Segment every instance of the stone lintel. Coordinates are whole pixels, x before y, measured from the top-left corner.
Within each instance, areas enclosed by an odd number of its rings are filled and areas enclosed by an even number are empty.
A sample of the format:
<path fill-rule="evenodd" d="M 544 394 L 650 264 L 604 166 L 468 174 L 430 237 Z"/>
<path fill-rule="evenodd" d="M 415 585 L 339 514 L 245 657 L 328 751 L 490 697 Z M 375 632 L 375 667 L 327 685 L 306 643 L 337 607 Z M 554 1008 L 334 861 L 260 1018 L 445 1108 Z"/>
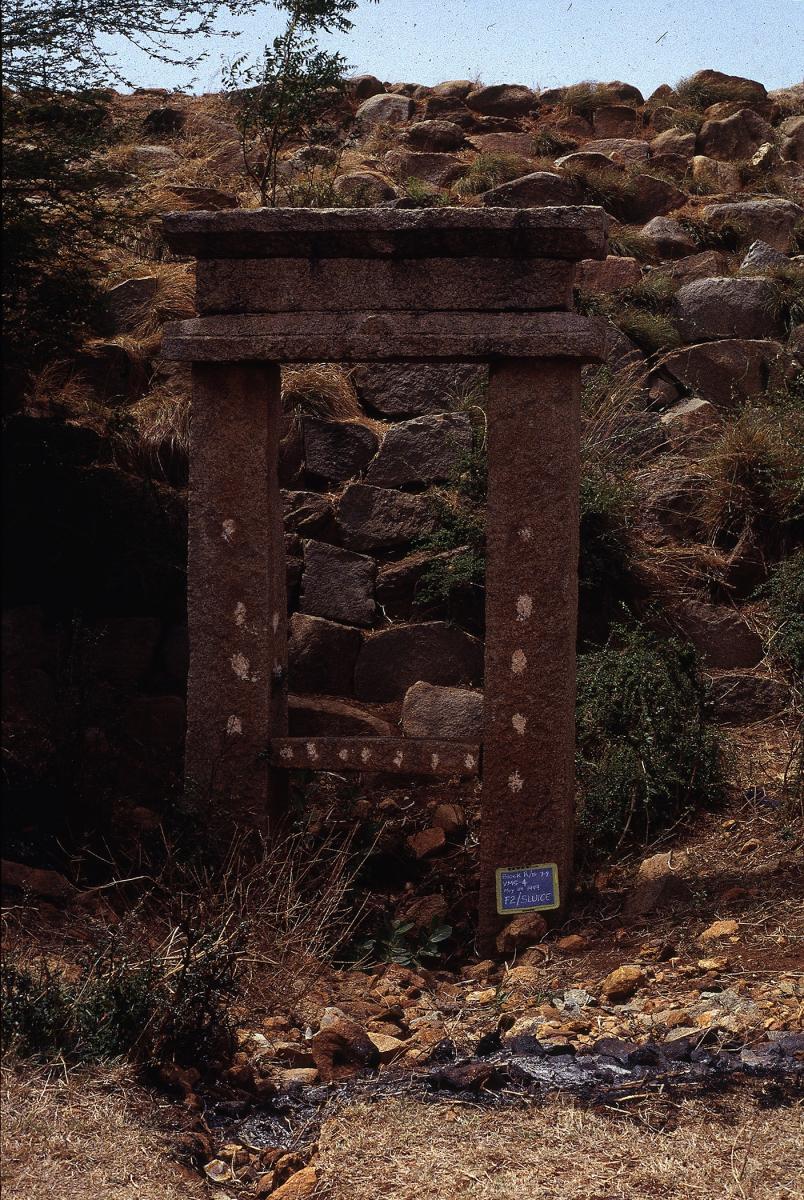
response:
<path fill-rule="evenodd" d="M 482 360 L 554 358 L 586 362 L 601 361 L 605 352 L 605 331 L 599 320 L 570 313 L 517 313 L 459 312 L 331 313 L 326 312 L 212 316 L 171 323 L 166 326 L 161 347 L 164 359 L 203 362 L 249 361 L 298 362 Z"/>
<path fill-rule="evenodd" d="M 177 254 L 205 258 L 412 258 L 457 257 L 561 258 L 575 261 L 586 258 L 603 258 L 606 254 L 608 219 L 602 207 L 578 206 L 518 210 L 472 207 L 409 210 L 376 208 L 354 209 L 293 209 L 271 208 L 217 212 L 185 212 L 164 214 L 163 229 L 168 246 Z"/>
<path fill-rule="evenodd" d="M 400 310 L 427 311 L 495 310 L 499 311 L 568 310 L 572 308 L 572 289 L 575 265 L 565 259 L 467 258 L 390 259 L 205 259 L 197 263 L 196 298 L 200 314 L 327 311 L 334 312 Z"/>
<path fill-rule="evenodd" d="M 443 740 L 384 737 L 341 737 L 327 736 L 274 738 L 270 741 L 269 762 L 275 767 L 340 772 L 345 770 L 445 777 L 473 777 L 479 774 L 480 748 L 476 743 Z"/>

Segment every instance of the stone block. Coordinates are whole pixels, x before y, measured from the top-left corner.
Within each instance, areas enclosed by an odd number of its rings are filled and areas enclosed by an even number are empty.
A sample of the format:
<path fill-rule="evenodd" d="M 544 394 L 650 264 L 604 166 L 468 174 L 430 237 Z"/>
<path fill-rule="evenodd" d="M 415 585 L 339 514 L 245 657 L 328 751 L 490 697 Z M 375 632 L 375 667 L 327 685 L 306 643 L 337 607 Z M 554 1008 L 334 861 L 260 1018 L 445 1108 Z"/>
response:
<path fill-rule="evenodd" d="M 686 342 L 721 339 L 755 339 L 772 338 L 781 332 L 782 324 L 776 305 L 776 291 L 771 281 L 761 278 L 740 278 L 727 277 L 698 280 L 684 285 L 677 294 L 675 300 L 675 313 L 679 331 Z"/>
<path fill-rule="evenodd" d="M 347 696 L 354 695 L 354 672 L 363 639 L 359 630 L 311 615 L 296 613 L 291 617 L 289 625 L 288 654 L 290 686 L 294 692 Z"/>
<path fill-rule="evenodd" d="M 352 625 L 371 626 L 375 616 L 374 588 L 377 568 L 375 559 L 324 543 L 310 540 L 304 545 L 304 570 L 302 578 L 301 608 L 302 612 Z"/>
<path fill-rule="evenodd" d="M 355 676 L 355 694 L 358 699 L 371 702 L 386 702 L 402 699 L 410 686 L 421 680 L 440 685 L 475 684 L 481 683 L 483 671 L 483 647 L 481 642 L 455 627 L 443 622 L 428 622 L 404 627 L 394 627 L 378 632 L 368 639 L 359 656 Z"/>
<path fill-rule="evenodd" d="M 307 473 L 331 481 L 343 482 L 363 473 L 381 445 L 379 438 L 371 428 L 358 422 L 342 422 L 310 417 L 303 418 L 304 432 L 305 462 Z"/>
<path fill-rule="evenodd" d="M 472 432 L 469 417 L 463 413 L 446 413 L 419 417 L 390 427 L 375 458 L 368 469 L 366 480 L 369 485 L 385 487 L 401 487 L 414 484 L 427 484 L 449 479 L 461 456 L 469 452 L 472 446 Z"/>
<path fill-rule="evenodd" d="M 390 550 L 407 544 L 431 531 L 435 523 L 434 509 L 426 496 L 412 495 L 362 484 L 351 484 L 344 492 L 337 506 L 337 520 L 343 544 L 350 549 L 370 553 L 381 550 Z"/>
<path fill-rule="evenodd" d="M 405 695 L 402 708 L 402 726 L 404 734 L 409 737 L 426 737 L 478 741 L 482 740 L 483 716 L 483 696 L 481 692 L 461 688 L 436 686 L 420 681 L 409 688 Z"/>
<path fill-rule="evenodd" d="M 488 383 L 488 368 L 484 365 L 469 363 L 356 363 L 352 371 L 352 380 L 362 404 L 385 417 L 410 417 L 445 412 L 456 408 L 465 397 L 478 393 L 478 398 L 481 403 Z"/>

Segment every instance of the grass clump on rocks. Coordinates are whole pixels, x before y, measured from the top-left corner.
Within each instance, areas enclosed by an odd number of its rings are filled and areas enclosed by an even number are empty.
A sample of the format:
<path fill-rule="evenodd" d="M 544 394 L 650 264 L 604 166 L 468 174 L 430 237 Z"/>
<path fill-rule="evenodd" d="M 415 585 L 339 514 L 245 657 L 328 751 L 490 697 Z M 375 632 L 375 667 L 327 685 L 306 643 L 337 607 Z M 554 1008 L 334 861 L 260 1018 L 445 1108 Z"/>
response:
<path fill-rule="evenodd" d="M 773 630 L 769 643 L 770 654 L 787 668 L 799 679 L 804 678 L 804 550 L 800 549 L 775 568 L 762 591 L 768 601 L 773 625 Z"/>
<path fill-rule="evenodd" d="M 644 845 L 688 811 L 717 797 L 720 786 L 718 742 L 706 723 L 704 693 L 693 649 L 672 639 L 665 640 L 639 626 L 629 629 L 618 627 L 606 647 L 578 658 L 577 734 L 577 767 L 581 799 L 579 830 L 583 852 L 589 859 L 633 845 Z"/>

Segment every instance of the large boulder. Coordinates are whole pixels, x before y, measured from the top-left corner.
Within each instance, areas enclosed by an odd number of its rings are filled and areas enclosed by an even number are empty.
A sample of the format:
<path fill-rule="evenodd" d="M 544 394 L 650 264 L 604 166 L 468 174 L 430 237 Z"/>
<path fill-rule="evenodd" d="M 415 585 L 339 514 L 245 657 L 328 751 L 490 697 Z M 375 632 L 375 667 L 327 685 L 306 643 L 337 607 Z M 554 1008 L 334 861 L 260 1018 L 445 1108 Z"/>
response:
<path fill-rule="evenodd" d="M 638 164 L 648 161 L 650 154 L 650 143 L 642 140 L 614 138 L 588 140 L 583 148 L 586 153 L 601 153 L 616 162 Z"/>
<path fill-rule="evenodd" d="M 412 178 L 422 180 L 436 187 L 447 187 L 463 176 L 467 170 L 467 164 L 450 154 L 437 152 L 424 152 L 400 149 L 388 151 L 384 158 L 384 167 L 396 178 L 403 181 Z"/>
<path fill-rule="evenodd" d="M 634 917 L 643 916 L 658 909 L 673 908 L 689 903 L 692 897 L 692 889 L 688 880 L 690 872 L 689 854 L 682 852 L 661 852 L 641 861 L 634 886 L 626 900 L 625 909 L 627 915 Z"/>
<path fill-rule="evenodd" d="M 375 94 L 364 101 L 357 110 L 355 115 L 358 122 L 364 129 L 369 130 L 383 126 L 396 126 L 401 125 L 409 121 L 414 111 L 414 103 L 409 97 L 396 94 Z"/>
<path fill-rule="evenodd" d="M 731 162 L 723 161 L 701 154 L 695 154 L 691 160 L 691 167 L 692 179 L 697 191 L 709 193 L 734 193 L 741 191 L 741 177 L 740 170 L 737 164 Z"/>
<path fill-rule="evenodd" d="M 408 620 L 413 614 L 416 604 L 416 594 L 420 580 L 435 562 L 447 563 L 460 551 L 446 551 L 439 554 L 419 551 L 398 560 L 380 566 L 377 577 L 376 598 L 384 614 L 393 621 Z"/>
<path fill-rule="evenodd" d="M 536 138 L 533 134 L 525 132 L 491 132 L 472 135 L 469 140 L 471 146 L 482 154 L 501 155 L 527 160 L 539 159 L 541 155 Z"/>
<path fill-rule="evenodd" d="M 582 194 L 578 183 L 573 178 L 553 172 L 538 171 L 497 186 L 481 194 L 479 199 L 482 204 L 493 207 L 527 208 L 531 207 L 571 205 L 578 202 Z"/>
<path fill-rule="evenodd" d="M 601 294 L 609 294 L 642 282 L 642 271 L 639 262 L 634 258 L 612 255 L 603 260 L 581 260 L 576 267 L 575 285 L 582 293 Z"/>
<path fill-rule="evenodd" d="M 712 69 L 703 69 L 690 76 L 685 82 L 687 92 L 696 92 L 700 103 L 711 104 L 716 102 L 729 101 L 760 102 L 767 99 L 767 91 L 762 83 L 747 78 L 731 75 Z"/>
<path fill-rule="evenodd" d="M 337 507 L 337 518 L 343 544 L 349 549 L 371 553 L 378 550 L 388 550 L 403 546 L 432 531 L 436 522 L 433 507 L 426 496 L 407 494 L 382 487 L 376 487 L 363 484 L 351 484 L 343 493 Z"/>
<path fill-rule="evenodd" d="M 300 490 L 291 490 L 281 492 L 283 503 L 285 532 L 305 538 L 312 538 L 327 541 L 333 540 L 336 530 L 333 504 L 325 497 L 316 492 Z"/>
<path fill-rule="evenodd" d="M 694 396 L 681 401 L 664 412 L 660 419 L 670 445 L 674 448 L 681 451 L 693 449 L 709 440 L 721 429 L 722 419 L 718 409 L 708 401 Z"/>
<path fill-rule="evenodd" d="M 366 481 L 373 486 L 392 487 L 431 483 L 448 479 L 462 456 L 472 449 L 472 432 L 469 417 L 464 413 L 443 413 L 436 415 L 422 416 L 390 427 L 379 451 L 368 470 Z"/>
<path fill-rule="evenodd" d="M 627 138 L 635 132 L 637 114 L 634 108 L 623 105 L 605 105 L 595 109 L 592 120 L 594 132 L 598 138 Z"/>
<path fill-rule="evenodd" d="M 788 161 L 804 164 L 804 114 L 787 118 L 781 124 L 780 129 L 784 137 L 781 148 L 782 157 Z"/>
<path fill-rule="evenodd" d="M 452 99 L 463 100 L 471 91 L 475 90 L 477 86 L 475 81 L 469 80 L 451 80 L 447 81 L 443 81 L 433 87 L 432 94 L 436 96 Z"/>
<path fill-rule="evenodd" d="M 310 540 L 304 546 L 304 570 L 302 578 L 301 610 L 306 613 L 356 626 L 372 626 L 375 615 L 374 587 L 377 569 L 375 559 L 324 543 Z"/>
<path fill-rule="evenodd" d="M 402 727 L 405 735 L 410 737 L 481 741 L 483 728 L 483 693 L 462 688 L 435 686 L 419 680 L 405 694 L 402 709 Z"/>
<path fill-rule="evenodd" d="M 724 251 L 706 250 L 685 257 L 679 260 L 665 265 L 663 269 L 670 277 L 681 284 L 695 280 L 725 275 L 729 271 L 730 261 L 728 256 Z"/>
<path fill-rule="evenodd" d="M 675 218 L 664 216 L 657 216 L 648 222 L 641 231 L 641 237 L 648 242 L 656 255 L 664 259 L 670 258 L 674 259 L 695 253 L 695 244 L 689 234 L 681 224 Z"/>
<path fill-rule="evenodd" d="M 377 434 L 366 425 L 358 422 L 337 421 L 311 417 L 304 417 L 304 442 L 306 469 L 308 473 L 330 481 L 347 481 L 365 470 L 379 448 L 380 440 Z"/>
<path fill-rule="evenodd" d="M 351 696 L 354 691 L 354 672 L 363 639 L 359 630 L 311 615 L 296 613 L 291 618 L 289 625 L 288 654 L 290 687 L 293 692 Z"/>
<path fill-rule="evenodd" d="M 761 395 L 781 372 L 784 359 L 784 351 L 780 342 L 761 340 L 726 339 L 688 346 L 671 352 L 663 359 L 663 368 L 686 389 L 698 397 L 721 407 L 735 407 Z"/>
<path fill-rule="evenodd" d="M 506 117 L 515 117 L 524 115 L 538 107 L 539 101 L 536 93 L 524 85 L 512 84 L 499 84 L 476 88 L 465 95 L 465 103 L 472 110 L 483 115 Z"/>
<path fill-rule="evenodd" d="M 676 155 L 688 158 L 695 154 L 696 142 L 696 136 L 693 132 L 670 126 L 659 133 L 650 143 L 650 151 L 652 160 L 669 155 Z"/>
<path fill-rule="evenodd" d="M 758 238 L 750 246 L 740 265 L 740 271 L 759 272 L 771 270 L 778 267 L 785 267 L 790 266 L 788 256 Z"/>
<path fill-rule="evenodd" d="M 621 221 L 637 223 L 648 222 L 654 217 L 663 215 L 681 207 L 687 203 L 687 196 L 679 187 L 665 179 L 645 173 L 636 175 L 630 180 L 629 187 L 612 201 L 611 207 L 614 214 Z"/>
<path fill-rule="evenodd" d="M 354 207 L 372 207 L 396 198 L 397 192 L 391 183 L 381 175 L 372 171 L 364 170 L 344 173 L 336 178 L 333 185 L 334 194 Z"/>
<path fill-rule="evenodd" d="M 410 417 L 443 412 L 456 408 L 463 398 L 474 393 L 482 393 L 487 386 L 488 372 L 485 366 L 467 363 L 374 363 L 358 364 L 353 367 L 352 380 L 362 404 L 384 416 L 397 417 Z"/>
<path fill-rule="evenodd" d="M 679 330 L 683 339 L 689 343 L 705 340 L 743 338 L 747 339 L 772 338 L 782 331 L 782 321 L 777 309 L 777 292 L 772 282 L 763 278 L 744 277 L 740 278 L 727 277 L 700 280 L 684 285 L 675 297 L 675 313 Z"/>
<path fill-rule="evenodd" d="M 683 603 L 676 613 L 678 623 L 683 633 L 695 647 L 707 667 L 725 669 L 753 667 L 762 659 L 764 651 L 761 639 L 733 609 L 690 600 Z"/>
<path fill-rule="evenodd" d="M 405 140 L 412 148 L 418 151 L 437 152 L 446 152 L 459 149 L 464 145 L 466 136 L 464 131 L 459 125 L 447 120 L 432 119 L 413 123 L 406 131 Z"/>
<path fill-rule="evenodd" d="M 482 680 L 483 664 L 483 643 L 456 627 L 443 622 L 429 622 L 420 624 L 391 628 L 378 632 L 368 639 L 359 656 L 355 676 L 355 694 L 359 700 L 383 703 L 402 699 L 409 688 L 419 680 L 442 685 L 477 684 Z"/>
<path fill-rule="evenodd" d="M 355 100 L 364 101 L 376 95 L 384 94 L 386 89 L 383 83 L 372 74 L 363 74 L 346 79 L 346 92 L 349 97 Z"/>
<path fill-rule="evenodd" d="M 738 161 L 750 158 L 763 143 L 772 139 L 772 130 L 767 122 L 750 109 L 743 109 L 733 115 L 720 120 L 706 120 L 702 126 L 697 137 L 697 148 L 700 154 L 719 160 Z"/>
<path fill-rule="evenodd" d="M 804 219 L 804 207 L 791 201 L 780 198 L 735 201 L 707 206 L 703 211 L 703 220 L 714 229 L 720 229 L 724 226 L 733 227 L 745 235 L 747 241 L 761 239 L 785 254 L 793 248 L 795 227 Z"/>

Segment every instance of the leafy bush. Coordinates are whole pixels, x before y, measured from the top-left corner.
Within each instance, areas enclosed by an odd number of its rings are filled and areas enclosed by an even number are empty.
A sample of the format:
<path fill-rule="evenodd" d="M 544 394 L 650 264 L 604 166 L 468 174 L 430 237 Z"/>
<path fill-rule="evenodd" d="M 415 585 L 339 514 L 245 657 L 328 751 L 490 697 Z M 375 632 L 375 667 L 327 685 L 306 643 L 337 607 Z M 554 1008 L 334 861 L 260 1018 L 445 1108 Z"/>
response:
<path fill-rule="evenodd" d="M 774 629 L 769 645 L 771 655 L 786 666 L 799 678 L 804 677 L 804 550 L 799 549 L 794 555 L 776 567 L 761 593 L 768 597 Z"/>
<path fill-rule="evenodd" d="M 421 966 L 424 960 L 433 960 L 439 958 L 443 951 L 443 943 L 447 941 L 453 932 L 452 926 L 434 920 L 428 928 L 420 931 L 412 937 L 407 936 L 414 931 L 414 923 L 395 921 L 385 924 L 378 933 L 359 942 L 357 952 L 359 960 L 368 964 L 381 963 L 394 963 L 404 966 Z"/>
<path fill-rule="evenodd" d="M 644 844 L 693 806 L 713 799 L 719 791 L 718 749 L 716 739 L 705 723 L 704 695 L 692 648 L 671 640 L 663 640 L 641 628 L 616 629 L 607 647 L 580 657 L 578 667 L 577 732 L 577 768 L 581 797 L 579 824 L 583 851 L 589 858 L 633 844 Z"/>

